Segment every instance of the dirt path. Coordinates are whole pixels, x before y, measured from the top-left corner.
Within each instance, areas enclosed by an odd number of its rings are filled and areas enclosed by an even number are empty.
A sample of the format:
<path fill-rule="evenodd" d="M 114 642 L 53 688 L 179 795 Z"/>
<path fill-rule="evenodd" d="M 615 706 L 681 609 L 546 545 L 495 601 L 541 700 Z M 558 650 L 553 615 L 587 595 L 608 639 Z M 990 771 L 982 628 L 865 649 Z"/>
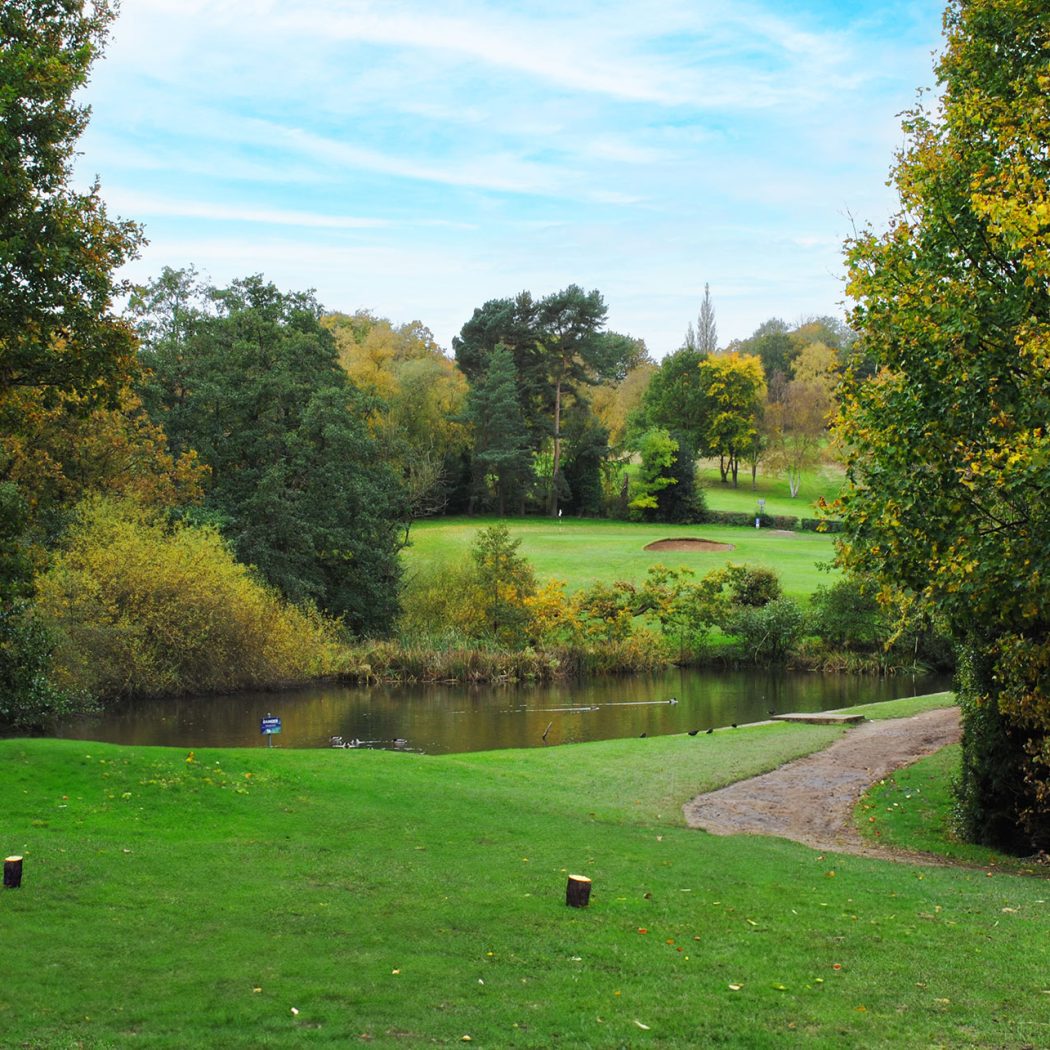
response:
<path fill-rule="evenodd" d="M 719 835 L 752 834 L 779 836 L 819 849 L 895 859 L 937 862 L 935 858 L 872 846 L 859 835 L 852 822 L 852 809 L 868 786 L 895 770 L 960 739 L 959 709 L 948 707 L 911 717 L 862 723 L 826 749 L 787 764 L 774 771 L 695 798 L 683 807 L 688 825 Z"/>

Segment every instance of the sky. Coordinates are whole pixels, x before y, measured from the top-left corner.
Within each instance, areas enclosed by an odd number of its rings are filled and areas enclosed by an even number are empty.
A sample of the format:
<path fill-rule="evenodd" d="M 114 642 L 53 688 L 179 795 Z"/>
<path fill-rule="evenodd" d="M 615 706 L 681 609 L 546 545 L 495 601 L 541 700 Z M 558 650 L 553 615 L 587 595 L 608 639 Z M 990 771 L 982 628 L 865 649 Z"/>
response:
<path fill-rule="evenodd" d="M 679 347 L 709 283 L 721 344 L 747 336 L 766 319 L 844 314 L 842 244 L 856 227 L 883 228 L 896 203 L 886 179 L 902 138 L 899 115 L 933 79 L 933 56 L 941 44 L 942 4 L 931 0 L 645 0 L 126 0 L 82 98 L 93 108 L 76 169 L 81 185 L 98 175 L 111 214 L 141 222 L 149 243 L 122 275 L 145 282 L 166 267 L 194 266 L 216 286 L 258 272 L 286 292 L 313 289 L 328 310 L 368 309 L 397 323 L 420 319 L 446 349 L 476 306 L 526 290 L 540 297 L 573 283 L 603 292 L 611 329 L 643 338 L 655 359 Z"/>

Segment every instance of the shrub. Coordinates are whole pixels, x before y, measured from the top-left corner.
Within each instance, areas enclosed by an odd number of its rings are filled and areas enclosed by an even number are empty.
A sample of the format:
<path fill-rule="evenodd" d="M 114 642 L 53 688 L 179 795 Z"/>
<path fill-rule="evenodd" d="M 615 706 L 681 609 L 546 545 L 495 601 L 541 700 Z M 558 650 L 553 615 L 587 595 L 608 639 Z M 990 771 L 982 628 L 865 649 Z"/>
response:
<path fill-rule="evenodd" d="M 728 589 L 731 602 L 735 605 L 757 607 L 765 605 L 781 596 L 782 590 L 778 575 L 774 570 L 764 566 L 754 566 L 730 563 L 721 572 L 723 580 Z"/>
<path fill-rule="evenodd" d="M 846 576 L 827 586 L 818 587 L 811 599 L 811 630 L 830 645 L 865 651 L 869 651 L 885 641 L 889 633 L 888 626 L 874 593 L 854 577 Z"/>
<path fill-rule="evenodd" d="M 737 636 L 746 657 L 756 663 L 765 662 L 782 662 L 793 652 L 803 633 L 805 618 L 800 606 L 790 598 L 778 597 L 761 606 L 739 606 L 727 617 L 723 627 L 727 633 Z"/>
<path fill-rule="evenodd" d="M 407 642 L 436 645 L 446 649 L 449 641 L 471 641 L 481 637 L 488 631 L 476 573 L 471 562 L 464 560 L 424 567 L 407 579 L 402 593 L 398 632 L 402 640 Z"/>
<path fill-rule="evenodd" d="M 39 605 L 54 624 L 59 641 L 55 656 L 59 682 L 103 698 L 219 691 L 303 680 L 333 670 L 336 658 L 336 625 L 312 609 L 290 606 L 235 559 L 214 528 L 170 524 L 156 514 L 127 501 L 94 498 L 81 504 L 63 548 L 39 583 Z"/>

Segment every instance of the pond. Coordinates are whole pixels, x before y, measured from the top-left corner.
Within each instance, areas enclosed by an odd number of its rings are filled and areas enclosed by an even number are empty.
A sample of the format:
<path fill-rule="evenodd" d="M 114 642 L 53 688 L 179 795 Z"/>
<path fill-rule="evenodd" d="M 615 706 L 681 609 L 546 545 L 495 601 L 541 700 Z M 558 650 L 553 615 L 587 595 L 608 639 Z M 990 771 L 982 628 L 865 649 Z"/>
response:
<path fill-rule="evenodd" d="M 589 679 L 550 685 L 456 686 L 339 686 L 328 684 L 287 692 L 251 693 L 137 702 L 98 717 L 74 721 L 61 728 L 59 736 L 134 745 L 243 747 L 272 746 L 303 748 L 328 747 L 335 735 L 360 747 L 402 749 L 434 754 L 538 746 L 635 736 L 658 736 L 759 721 L 771 712 L 817 711 L 949 689 L 946 675 L 880 677 L 759 671 L 722 672 L 674 670 L 655 675 Z M 281 734 L 267 738 L 260 735 L 260 720 L 269 715 L 281 718 Z"/>

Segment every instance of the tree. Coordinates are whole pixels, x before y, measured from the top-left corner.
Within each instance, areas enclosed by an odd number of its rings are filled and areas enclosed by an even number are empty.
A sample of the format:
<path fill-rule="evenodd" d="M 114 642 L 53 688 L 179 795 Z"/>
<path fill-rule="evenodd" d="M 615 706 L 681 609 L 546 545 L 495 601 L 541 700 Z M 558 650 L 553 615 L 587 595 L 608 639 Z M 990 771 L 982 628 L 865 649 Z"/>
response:
<path fill-rule="evenodd" d="M 840 504 L 847 528 L 840 554 L 843 564 L 903 590 L 906 598 L 941 614 L 961 652 L 960 695 L 964 726 L 960 798 L 965 830 L 972 837 L 1016 852 L 1050 848 L 1050 544 L 1050 368 L 1050 80 L 1046 64 L 1050 35 L 1044 4 L 1023 0 L 952 0 L 945 13 L 946 49 L 936 68 L 943 96 L 934 108 L 919 101 L 903 121 L 908 138 L 893 171 L 901 206 L 885 234 L 862 230 L 848 245 L 849 293 L 856 302 L 851 321 L 878 370 L 872 378 L 849 374 L 838 428 L 847 448 L 848 489 Z"/>
<path fill-rule="evenodd" d="M 474 429 L 475 486 L 479 493 L 486 494 L 490 483 L 495 494 L 498 513 L 503 517 L 512 502 L 520 508 L 524 503 L 531 465 L 531 454 L 527 446 L 528 434 L 518 400 L 518 375 L 510 350 L 500 347 L 491 355 L 487 371 L 473 386 L 468 395 L 464 418 Z"/>
<path fill-rule="evenodd" d="M 132 330 L 113 310 L 114 297 L 126 289 L 113 274 L 137 249 L 142 237 L 134 225 L 109 219 L 97 183 L 82 193 L 70 187 L 76 143 L 88 123 L 89 109 L 73 102 L 103 44 L 115 10 L 104 0 L 88 6 L 81 2 L 41 3 L 36 0 L 6 0 L 0 7 L 0 412 L 3 416 L 5 450 L 0 475 L 7 482 L 25 463 L 26 435 L 38 410 L 49 411 L 60 398 L 86 412 L 102 404 L 113 408 L 135 365 L 135 342 Z M 0 496 L 0 579 L 18 583 L 14 590 L 0 588 L 0 721 L 21 726 L 40 724 L 63 705 L 63 699 L 49 684 L 50 642 L 31 608 L 32 577 L 23 560 L 28 508 L 23 494 L 6 483 Z"/>
<path fill-rule="evenodd" d="M 478 531 L 471 549 L 471 555 L 487 620 L 493 636 L 497 641 L 513 644 L 522 638 L 529 619 L 527 600 L 536 593 L 534 572 L 530 563 L 519 551 L 521 538 L 511 539 L 507 526 L 498 524 Z"/>
<path fill-rule="evenodd" d="M 718 349 L 717 332 L 714 309 L 710 294 L 709 285 L 705 282 L 704 293 L 695 330 L 691 322 L 688 327 L 684 343 L 684 348 L 698 351 L 703 354 L 707 355 L 716 353 Z"/>
<path fill-rule="evenodd" d="M 643 415 L 646 424 L 685 433 L 694 449 L 706 446 L 706 429 L 708 417 L 708 407 L 706 399 L 706 385 L 699 367 L 707 356 L 697 349 L 685 347 L 665 357 L 652 377 L 642 401 Z"/>
<path fill-rule="evenodd" d="M 785 384 L 781 398 L 775 402 L 771 400 L 765 411 L 765 432 L 767 437 L 770 465 L 787 476 L 791 498 L 795 498 L 800 490 L 803 473 L 819 461 L 822 443 L 826 434 L 831 403 L 825 386 L 817 380 L 793 379 Z"/>
<path fill-rule="evenodd" d="M 171 339 L 157 320 L 167 315 L 161 285 L 151 285 L 146 298 L 155 308 L 143 316 L 143 356 L 151 371 L 145 397 L 165 429 L 175 454 L 195 448 L 210 471 L 204 509 L 219 521 L 236 554 L 294 602 L 313 601 L 360 633 L 382 632 L 390 626 L 397 611 L 399 528 L 405 514 L 403 492 L 369 426 L 380 409 L 377 400 L 352 385 L 339 365 L 332 334 L 320 324 L 321 309 L 310 293 L 283 293 L 257 276 L 234 282 L 226 289 L 205 289 L 193 310 L 181 306 L 185 321 Z M 186 282 L 168 273 L 161 283 L 182 293 Z"/>
<path fill-rule="evenodd" d="M 575 284 L 536 301 L 525 291 L 513 299 L 491 300 L 477 310 L 453 341 L 457 362 L 472 384 L 487 370 L 489 356 L 500 346 L 510 351 L 517 369 L 519 402 L 530 436 L 530 447 L 537 454 L 548 441 L 553 443 L 547 509 L 556 515 L 563 482 L 561 478 L 562 441 L 561 416 L 568 400 L 579 398 L 583 389 L 612 378 L 624 379 L 629 369 L 645 359 L 645 344 L 628 336 L 603 330 L 608 310 L 598 290 L 587 292 Z"/>
<path fill-rule="evenodd" d="M 641 461 L 635 487 L 635 494 L 628 506 L 639 517 L 655 518 L 659 496 L 667 487 L 677 484 L 672 469 L 678 457 L 679 445 L 666 429 L 652 427 L 639 435 L 636 449 Z"/>
<path fill-rule="evenodd" d="M 760 359 L 764 373 L 772 386 L 778 374 L 786 376 L 790 373 L 790 366 L 800 347 L 791 338 L 789 326 L 780 318 L 773 318 L 761 324 L 749 338 L 731 344 L 728 350 L 744 355 L 756 356 Z"/>
<path fill-rule="evenodd" d="M 70 188 L 75 144 L 88 123 L 89 108 L 73 103 L 73 96 L 86 83 L 91 65 L 102 50 L 115 9 L 104 0 L 88 6 L 76 0 L 43 4 L 33 0 L 6 0 L 0 8 L 0 348 L 0 397 L 18 386 L 76 391 L 93 402 L 112 400 L 134 366 L 134 331 L 113 312 L 113 297 L 127 288 L 113 278 L 116 270 L 136 252 L 142 236 L 134 225 L 109 219 L 97 183 L 83 193 Z"/>
<path fill-rule="evenodd" d="M 710 454 L 719 456 L 722 481 L 726 483 L 730 475 L 736 488 L 740 456 L 747 454 L 758 438 L 758 416 L 767 391 L 761 363 L 758 358 L 732 353 L 724 356 L 708 358 L 700 363 L 699 368 L 708 413 L 703 434 L 703 449 Z"/>

